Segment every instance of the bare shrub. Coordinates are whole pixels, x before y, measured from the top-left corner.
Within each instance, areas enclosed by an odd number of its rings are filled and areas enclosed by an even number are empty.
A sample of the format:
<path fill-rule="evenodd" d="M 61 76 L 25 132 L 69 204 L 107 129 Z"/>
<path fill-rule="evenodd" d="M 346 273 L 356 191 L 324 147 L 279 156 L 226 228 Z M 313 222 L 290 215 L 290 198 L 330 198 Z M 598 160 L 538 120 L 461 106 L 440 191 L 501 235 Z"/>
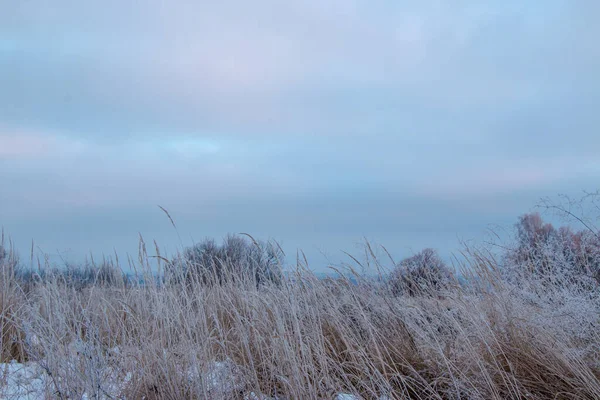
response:
<path fill-rule="evenodd" d="M 260 285 L 268 282 L 275 283 L 281 282 L 282 276 L 282 265 L 284 257 L 281 249 L 275 242 L 263 242 L 237 235 L 228 235 L 220 246 L 212 239 L 207 239 L 185 250 L 182 256 L 175 259 L 167 266 L 167 280 L 171 282 L 182 281 L 189 282 L 197 282 L 207 285 L 248 282 Z"/>
<path fill-rule="evenodd" d="M 395 295 L 406 294 L 413 296 L 433 293 L 438 292 L 449 287 L 453 279 L 451 271 L 439 256 L 435 250 L 427 248 L 411 257 L 404 259 L 395 267 L 390 276 L 390 284 L 392 291 Z"/>

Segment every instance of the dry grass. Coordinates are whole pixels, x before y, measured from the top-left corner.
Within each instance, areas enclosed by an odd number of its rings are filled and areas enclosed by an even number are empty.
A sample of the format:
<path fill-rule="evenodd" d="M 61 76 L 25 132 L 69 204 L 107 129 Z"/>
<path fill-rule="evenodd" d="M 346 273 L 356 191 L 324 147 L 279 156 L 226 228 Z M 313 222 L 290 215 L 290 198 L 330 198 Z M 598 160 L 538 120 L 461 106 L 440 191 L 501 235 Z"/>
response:
<path fill-rule="evenodd" d="M 14 263 L 12 257 L 8 257 L 0 255 L 0 362 L 13 359 L 19 361 L 25 361 L 26 357 L 26 351 L 24 347 L 24 332 L 20 329 L 19 322 L 23 317 L 23 308 L 26 303 L 26 298 L 15 276 Z M 0 253 L 4 250 L 0 245 Z"/>
<path fill-rule="evenodd" d="M 143 399 L 242 399 L 250 393 L 288 399 L 330 399 L 340 392 L 352 393 L 363 398 L 428 399 L 600 399 L 599 315 L 600 305 L 597 293 L 583 292 L 573 288 L 551 288 L 534 295 L 536 282 L 516 286 L 503 278 L 491 256 L 471 252 L 464 260 L 470 263 L 468 280 L 430 295 L 396 295 L 386 284 L 354 277 L 358 282 L 341 279 L 320 280 L 303 268 L 282 282 L 257 285 L 251 275 L 210 287 L 197 282 L 160 286 L 147 276 L 144 284 L 126 284 L 122 281 L 76 287 L 63 279 L 48 277 L 22 292 L 15 275 L 5 274 L 0 281 L 1 361 L 14 360 L 35 362 L 49 375 L 50 396 L 62 399 L 83 397 Z"/>

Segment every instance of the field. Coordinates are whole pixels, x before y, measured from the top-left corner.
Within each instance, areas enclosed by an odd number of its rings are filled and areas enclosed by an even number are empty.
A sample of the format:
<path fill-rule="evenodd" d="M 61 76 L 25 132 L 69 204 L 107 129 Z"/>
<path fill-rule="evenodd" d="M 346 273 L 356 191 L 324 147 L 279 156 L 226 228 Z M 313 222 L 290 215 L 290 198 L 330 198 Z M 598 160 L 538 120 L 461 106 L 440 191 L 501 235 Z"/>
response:
<path fill-rule="evenodd" d="M 581 245 L 586 235 L 552 229 L 527 215 L 518 225 L 528 233 L 510 249 L 497 254 L 484 247 L 465 247 L 449 268 L 431 249 L 397 264 L 383 248 L 365 244 L 365 259 L 355 259 L 334 277 L 319 278 L 300 261 L 286 273 L 279 273 L 275 247 L 243 238 L 229 238 L 221 247 L 210 241 L 171 260 L 160 257 L 160 274 L 150 268 L 153 259 L 142 246 L 136 278 L 122 274 L 117 265 L 107 262 L 75 271 L 41 269 L 35 272 L 20 269 L 15 256 L 6 251 L 2 260 L 0 307 L 1 347 L 0 397 L 4 399 L 47 398 L 72 399 L 454 399 L 600 399 L 600 295 L 597 278 L 588 272 L 594 261 L 593 244 Z"/>

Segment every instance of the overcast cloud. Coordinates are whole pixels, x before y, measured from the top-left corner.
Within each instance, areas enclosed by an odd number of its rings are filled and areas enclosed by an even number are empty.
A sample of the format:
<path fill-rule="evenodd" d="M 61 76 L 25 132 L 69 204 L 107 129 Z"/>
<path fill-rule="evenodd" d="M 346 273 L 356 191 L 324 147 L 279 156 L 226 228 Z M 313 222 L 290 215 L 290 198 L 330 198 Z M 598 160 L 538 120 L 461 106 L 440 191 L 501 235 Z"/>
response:
<path fill-rule="evenodd" d="M 447 254 L 458 247 L 458 239 L 478 238 L 491 223 L 509 225 L 543 196 L 597 189 L 600 181 L 600 48 L 599 1 L 384 1 L 360 0 L 158 1 L 0 0 L 0 223 L 24 253 L 34 238 L 41 251 L 76 259 L 87 253 L 136 252 L 138 232 L 170 251 L 206 236 L 220 237 L 229 232 L 249 232 L 262 239 L 275 238 L 293 255 L 298 247 L 306 251 L 319 269 L 324 263 L 321 250 L 336 261 L 365 236 L 384 245 L 401 257 L 428 245 Z M 168 209 L 177 222 L 182 242 L 156 204 Z"/>

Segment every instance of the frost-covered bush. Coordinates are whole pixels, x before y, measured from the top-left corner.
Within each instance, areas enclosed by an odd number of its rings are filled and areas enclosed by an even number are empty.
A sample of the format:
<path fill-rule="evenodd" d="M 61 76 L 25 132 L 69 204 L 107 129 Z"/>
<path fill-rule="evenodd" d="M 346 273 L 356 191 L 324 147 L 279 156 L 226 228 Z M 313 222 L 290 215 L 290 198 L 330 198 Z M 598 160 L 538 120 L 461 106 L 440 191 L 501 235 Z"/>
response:
<path fill-rule="evenodd" d="M 393 295 L 407 294 L 412 296 L 433 293 L 448 288 L 452 281 L 452 274 L 450 270 L 434 249 L 427 248 L 413 256 L 403 260 L 395 267 L 390 276 L 390 285 Z"/>
<path fill-rule="evenodd" d="M 250 281 L 258 285 L 267 282 L 276 283 L 281 281 L 282 275 L 283 252 L 279 246 L 273 242 L 254 241 L 238 235 L 228 235 L 220 246 L 212 239 L 207 239 L 185 250 L 182 256 L 178 257 L 167 266 L 166 282 L 196 282 L 206 285 L 222 284 L 236 282 L 245 282 Z"/>
<path fill-rule="evenodd" d="M 515 242 L 504 247 L 495 296 L 506 296 L 504 315 L 509 318 L 526 321 L 531 332 L 542 331 L 550 333 L 555 340 L 568 346 L 573 352 L 597 361 L 600 352 L 597 325 L 600 320 L 600 292 L 598 287 L 600 266 L 600 242 L 594 232 L 588 229 L 575 231 L 570 227 L 564 226 L 556 228 L 551 224 L 545 223 L 538 212 L 521 216 L 515 227 Z"/>
<path fill-rule="evenodd" d="M 519 281 L 526 275 L 543 282 L 547 285 L 574 285 L 595 288 L 600 280 L 600 238 L 593 232 L 588 230 L 574 231 L 569 227 L 564 226 L 557 229 L 551 224 L 544 223 L 539 213 L 522 215 L 516 225 L 516 236 L 515 245 L 508 248 L 504 256 L 503 268 L 506 280 Z"/>

